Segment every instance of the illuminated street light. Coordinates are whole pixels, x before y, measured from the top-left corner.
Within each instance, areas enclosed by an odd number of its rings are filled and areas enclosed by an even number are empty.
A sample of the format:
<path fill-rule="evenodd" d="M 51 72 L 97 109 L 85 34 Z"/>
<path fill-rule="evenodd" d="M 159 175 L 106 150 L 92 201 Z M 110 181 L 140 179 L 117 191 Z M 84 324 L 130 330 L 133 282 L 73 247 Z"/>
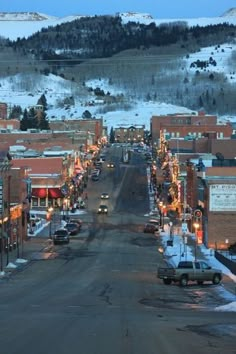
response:
<path fill-rule="evenodd" d="M 52 214 L 54 209 L 52 208 L 54 207 L 49 207 L 47 211 L 48 211 L 47 216 L 48 221 L 49 219 L 49 237 L 51 240 L 52 236 Z"/>
<path fill-rule="evenodd" d="M 197 259 L 197 232 L 200 226 L 200 224 L 196 222 L 193 224 L 195 231 L 195 262 Z"/>

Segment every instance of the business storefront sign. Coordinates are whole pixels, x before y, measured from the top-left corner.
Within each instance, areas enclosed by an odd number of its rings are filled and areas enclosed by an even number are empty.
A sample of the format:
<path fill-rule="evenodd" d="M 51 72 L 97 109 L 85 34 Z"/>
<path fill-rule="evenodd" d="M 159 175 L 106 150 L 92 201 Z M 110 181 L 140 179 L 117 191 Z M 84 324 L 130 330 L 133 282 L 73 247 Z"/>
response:
<path fill-rule="evenodd" d="M 236 184 L 212 184 L 214 185 L 210 185 L 210 191 L 209 196 L 210 194 L 209 203 L 209 210 L 213 212 L 224 211 L 222 212 L 230 211 L 228 212 L 236 211 Z"/>

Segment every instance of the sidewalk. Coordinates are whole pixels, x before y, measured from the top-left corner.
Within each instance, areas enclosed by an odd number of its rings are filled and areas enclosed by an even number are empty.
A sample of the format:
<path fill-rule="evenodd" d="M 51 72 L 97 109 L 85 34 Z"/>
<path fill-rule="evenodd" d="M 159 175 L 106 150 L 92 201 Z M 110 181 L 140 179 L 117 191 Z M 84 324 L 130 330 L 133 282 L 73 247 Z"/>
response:
<path fill-rule="evenodd" d="M 173 246 L 167 246 L 167 242 L 170 238 L 168 230 L 163 231 L 165 232 L 161 232 L 161 237 L 163 248 L 163 256 L 167 261 L 167 262 L 173 266 L 177 266 L 180 260 L 187 260 L 192 261 L 196 259 L 204 260 L 211 266 L 218 269 L 221 269 L 223 274 L 223 279 L 221 285 L 224 289 L 228 291 L 233 295 L 235 295 L 235 302 L 236 300 L 236 275 L 232 274 L 229 269 L 217 260 L 214 255 L 214 250 L 208 249 L 203 245 L 196 245 L 195 240 L 194 234 L 190 234 L 186 236 L 187 243 L 184 245 L 184 237 L 177 235 L 173 235 L 171 240 L 173 241 Z"/>
<path fill-rule="evenodd" d="M 28 235 L 28 239 L 21 243 L 19 245 L 18 249 L 13 249 L 7 253 L 7 252 L 0 253 L 0 262 L 1 266 L 0 273 L 0 279 L 2 278 L 9 277 L 11 273 L 15 272 L 18 269 L 20 269 L 30 263 L 31 259 L 47 259 L 53 257 L 51 243 L 50 234 L 52 235 L 56 229 L 62 227 L 62 218 L 63 214 L 61 212 L 58 217 L 51 221 L 51 226 L 49 221 L 43 220 L 37 224 L 34 228 Z M 83 215 L 86 215 L 86 210 L 78 210 L 74 212 L 68 212 L 66 216 L 73 218 L 78 218 Z"/>

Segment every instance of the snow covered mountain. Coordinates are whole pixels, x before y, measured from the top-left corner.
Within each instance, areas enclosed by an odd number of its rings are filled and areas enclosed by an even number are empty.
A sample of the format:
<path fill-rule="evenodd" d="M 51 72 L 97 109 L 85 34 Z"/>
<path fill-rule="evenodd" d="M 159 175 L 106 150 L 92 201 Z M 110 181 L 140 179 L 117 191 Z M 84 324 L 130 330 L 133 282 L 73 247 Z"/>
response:
<path fill-rule="evenodd" d="M 79 15 L 73 15 L 60 18 L 47 15 L 35 12 L 22 12 L 16 13 L 0 12 L 0 37 L 8 38 L 11 40 L 15 40 L 18 38 L 28 37 L 34 33 L 50 26 L 55 26 L 66 22 L 70 22 L 85 16 Z M 227 23 L 236 25 L 236 8 L 232 8 L 219 17 L 205 18 L 182 19 L 180 18 L 172 19 L 155 19 L 149 14 L 145 13 L 127 12 L 114 14 L 114 16 L 120 16 L 124 24 L 131 21 L 141 23 L 147 25 L 154 22 L 158 25 L 165 23 L 183 22 L 190 26 L 206 26 L 210 24 L 215 25 L 213 24 Z"/>
<path fill-rule="evenodd" d="M 74 119 L 81 118 L 84 111 L 89 110 L 94 118 L 98 118 L 103 117 L 105 123 L 109 128 L 119 125 L 145 124 L 146 129 L 149 129 L 151 115 L 161 114 L 180 113 L 192 113 L 191 109 L 172 105 L 161 102 L 144 102 L 134 99 L 133 102 L 129 102 L 129 109 L 104 111 L 103 112 L 101 102 L 96 102 L 94 96 L 82 97 L 82 89 L 76 83 L 51 74 L 47 77 L 35 73 L 30 75 L 24 74 L 19 74 L 6 77 L 0 81 L 1 86 L 0 91 L 0 102 L 6 102 L 10 108 L 15 105 L 20 105 L 23 109 L 35 105 L 42 94 L 46 95 L 48 106 L 47 116 L 50 120 L 57 119 Z M 58 18 L 37 13 L 25 13 L 0 13 L 0 36 L 14 40 L 29 36 L 45 27 L 52 26 L 71 21 L 83 17 L 79 15 Z M 217 73 L 224 73 L 228 81 L 232 83 L 236 81 L 235 73 L 229 65 L 229 60 L 233 53 L 236 49 L 236 45 L 226 43 L 225 46 L 203 48 L 195 54 L 193 52 L 189 57 L 184 59 L 190 75 L 192 70 L 194 76 L 196 69 L 189 69 L 192 63 L 199 60 L 208 62 L 210 55 L 217 61 L 217 66 L 210 69 Z M 179 22 L 183 21 L 191 26 L 197 25 L 202 26 L 227 22 L 236 25 L 236 8 L 229 10 L 220 17 L 215 18 L 193 19 L 170 19 L 154 20 L 151 15 L 131 12 L 115 14 L 121 16 L 123 22 L 133 21 L 147 24 L 153 22 L 157 24 L 171 22 Z M 126 91 L 121 92 L 105 77 L 95 78 L 84 83 L 86 87 L 90 87 L 94 88 L 99 87 L 106 92 L 113 94 L 126 94 Z M 63 104 L 64 98 L 74 96 L 75 100 L 75 104 L 67 107 Z M 233 119 L 227 116 L 225 120 Z M 223 116 L 219 120 L 224 121 Z"/>

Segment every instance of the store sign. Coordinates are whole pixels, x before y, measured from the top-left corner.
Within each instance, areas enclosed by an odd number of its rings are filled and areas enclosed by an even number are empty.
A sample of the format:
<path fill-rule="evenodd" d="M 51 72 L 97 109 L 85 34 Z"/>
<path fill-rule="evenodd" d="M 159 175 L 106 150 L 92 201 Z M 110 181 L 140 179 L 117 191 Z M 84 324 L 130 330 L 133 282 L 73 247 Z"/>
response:
<path fill-rule="evenodd" d="M 215 185 L 210 185 L 209 202 L 209 210 L 214 212 L 215 211 L 236 211 L 236 184 L 213 184 Z"/>

